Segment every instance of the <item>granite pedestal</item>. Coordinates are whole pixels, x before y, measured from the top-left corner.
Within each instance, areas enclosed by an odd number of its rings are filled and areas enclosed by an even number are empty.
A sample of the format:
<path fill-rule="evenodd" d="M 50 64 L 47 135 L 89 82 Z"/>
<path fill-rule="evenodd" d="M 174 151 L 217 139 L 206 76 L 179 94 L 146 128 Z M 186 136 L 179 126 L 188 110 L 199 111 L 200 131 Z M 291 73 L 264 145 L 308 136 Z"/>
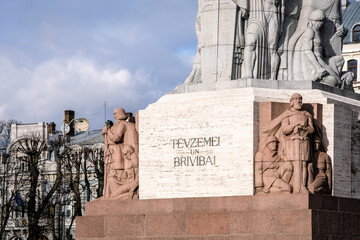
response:
<path fill-rule="evenodd" d="M 127 201 L 111 200 L 97 200 L 86 204 L 86 216 L 77 218 L 76 240 L 108 240 L 112 239 L 121 240 L 129 239 L 185 240 L 189 239 L 196 240 L 245 240 L 265 239 L 269 240 L 278 239 L 284 240 L 355 239 L 359 239 L 360 233 L 360 200 L 325 196 L 319 196 L 303 194 L 286 195 L 264 195 L 233 197 L 194 198 L 180 199 L 132 200 Z"/>

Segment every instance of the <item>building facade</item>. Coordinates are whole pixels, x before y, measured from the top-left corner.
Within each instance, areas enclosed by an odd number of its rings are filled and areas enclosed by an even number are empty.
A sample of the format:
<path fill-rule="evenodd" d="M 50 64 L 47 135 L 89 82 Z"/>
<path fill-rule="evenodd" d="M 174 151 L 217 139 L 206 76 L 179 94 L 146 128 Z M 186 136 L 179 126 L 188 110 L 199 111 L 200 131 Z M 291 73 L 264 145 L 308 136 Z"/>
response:
<path fill-rule="evenodd" d="M 64 138 L 62 132 L 57 132 L 52 124 L 41 122 L 33 124 L 13 124 L 11 127 L 11 141 L 7 144 L 5 152 L 5 143 L 1 145 L 1 155 L 2 163 L 0 167 L 0 174 L 5 175 L 8 168 L 11 164 L 13 173 L 9 174 L 5 183 L 0 186 L 3 193 L 0 202 L 2 206 L 13 197 L 11 201 L 11 208 L 10 217 L 6 226 L 5 236 L 2 236 L 1 240 L 26 240 L 28 236 L 27 213 L 27 206 L 29 182 L 29 171 L 25 154 L 14 151 L 16 143 L 19 139 L 30 138 L 35 136 L 40 138 L 47 146 L 45 150 L 41 152 L 39 160 L 39 168 L 40 174 L 37 198 L 40 203 L 55 183 L 58 171 L 58 166 L 57 161 L 61 157 L 62 164 L 61 171 L 63 175 L 61 186 L 56 191 L 53 195 L 43 214 L 40 224 L 43 229 L 42 238 L 51 240 L 63 234 L 63 220 L 65 219 L 65 229 L 71 228 L 70 232 L 74 239 L 75 220 L 75 216 L 79 215 L 74 206 L 79 206 L 77 202 L 80 198 L 83 215 L 85 202 L 98 197 L 98 172 L 99 164 L 103 164 L 104 146 L 101 130 L 97 130 L 82 132 Z M 74 179 L 78 185 L 79 195 L 75 196 L 75 191 L 73 191 Z"/>
<path fill-rule="evenodd" d="M 360 59 L 360 0 L 354 1 L 350 1 L 342 0 L 343 14 L 343 25 L 347 31 L 347 35 L 345 37 L 343 41 L 344 45 L 343 46 L 343 56 L 345 60 L 344 71 L 350 71 L 354 73 L 354 91 L 360 93 L 360 77 L 359 73 Z"/>

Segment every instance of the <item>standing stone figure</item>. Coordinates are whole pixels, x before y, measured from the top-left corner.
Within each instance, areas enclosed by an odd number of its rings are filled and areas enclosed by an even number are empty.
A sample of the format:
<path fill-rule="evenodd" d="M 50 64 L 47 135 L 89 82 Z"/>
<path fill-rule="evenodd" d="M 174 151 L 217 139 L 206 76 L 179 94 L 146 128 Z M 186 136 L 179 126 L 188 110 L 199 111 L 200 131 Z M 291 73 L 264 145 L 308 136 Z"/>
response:
<path fill-rule="evenodd" d="M 280 62 L 280 58 L 277 52 L 278 48 L 278 44 L 282 27 L 283 17 L 282 13 L 283 9 L 282 4 L 282 0 L 250 0 L 250 14 L 245 36 L 244 63 L 244 78 L 272 79 L 276 79 Z"/>
<path fill-rule="evenodd" d="M 268 78 L 269 73 L 268 52 L 268 42 L 267 38 L 268 34 L 268 26 L 264 10 L 264 4 L 263 0 L 249 0 L 249 7 L 250 11 L 249 16 L 245 37 L 244 62 L 244 74 L 241 76 L 244 78 L 251 78 L 264 79 Z"/>
<path fill-rule="evenodd" d="M 327 30 L 322 32 L 322 40 L 324 48 L 324 52 L 325 58 L 330 58 L 334 56 L 340 56 L 342 53 L 342 39 L 346 34 L 345 28 L 342 24 L 341 7 L 341 1 L 335 0 L 321 0 L 323 1 L 315 0 L 311 0 L 311 4 L 315 9 L 319 9 L 323 11 L 326 17 L 323 28 Z"/>
<path fill-rule="evenodd" d="M 241 70 L 244 58 L 245 38 L 246 23 L 249 15 L 249 4 L 248 0 L 233 0 L 233 1 L 237 6 L 236 18 L 235 31 L 235 38 L 234 55 L 233 66 L 232 75 L 232 79 L 237 79 L 241 78 L 241 74 L 242 70 Z"/>
<path fill-rule="evenodd" d="M 284 20 L 283 16 L 284 8 L 282 5 L 282 0 L 264 0 L 264 7 L 265 15 L 268 27 L 268 47 L 269 51 L 271 68 L 271 72 L 270 79 L 275 80 L 277 79 L 277 75 L 279 68 L 280 61 L 280 57 L 278 54 L 278 45 L 281 33 L 282 28 L 283 28 L 282 24 Z"/>
<path fill-rule="evenodd" d="M 137 198 L 136 191 L 138 187 L 138 135 L 134 123 L 126 121 L 126 115 L 124 109 L 118 107 L 114 112 L 115 123 L 108 122 L 103 129 L 102 133 L 104 137 L 105 145 L 105 163 L 104 198 L 130 199 Z"/>
<path fill-rule="evenodd" d="M 266 146 L 264 150 L 256 153 L 255 158 L 255 184 L 256 192 L 261 192 L 269 193 L 272 191 L 277 191 L 292 192 L 292 187 L 289 183 L 292 176 L 293 170 L 293 165 L 290 161 L 285 161 L 279 156 L 277 152 L 278 148 L 278 139 L 274 136 L 269 136 L 265 141 Z"/>
<path fill-rule="evenodd" d="M 284 141 L 283 145 L 285 150 L 285 161 L 289 161 L 293 162 L 294 168 L 294 181 L 293 188 L 295 194 L 301 191 L 307 192 L 306 186 L 307 180 L 307 164 L 310 159 L 310 147 L 311 143 L 310 139 L 310 135 L 315 132 L 313 124 L 312 116 L 306 111 L 302 109 L 302 96 L 297 93 L 292 95 L 290 100 L 291 104 L 291 109 L 287 110 L 282 114 L 281 127 L 282 134 L 284 135 Z"/>
<path fill-rule="evenodd" d="M 289 41 L 295 32 L 296 30 L 300 14 L 301 6 L 301 0 L 283 0 L 282 3 L 283 8 L 282 14 L 284 15 L 284 19 L 281 30 L 282 31 L 281 36 L 279 42 L 278 54 L 280 55 L 280 64 L 278 74 L 278 80 L 287 80 L 288 76 L 288 68 L 289 64 L 288 59 L 288 47 Z"/>
<path fill-rule="evenodd" d="M 332 170 L 330 157 L 324 152 L 320 148 L 320 143 L 319 139 L 314 141 L 314 146 L 313 159 L 311 164 L 309 164 L 309 175 L 308 188 L 310 192 L 314 194 L 317 193 L 327 193 L 331 191 L 332 185 Z"/>

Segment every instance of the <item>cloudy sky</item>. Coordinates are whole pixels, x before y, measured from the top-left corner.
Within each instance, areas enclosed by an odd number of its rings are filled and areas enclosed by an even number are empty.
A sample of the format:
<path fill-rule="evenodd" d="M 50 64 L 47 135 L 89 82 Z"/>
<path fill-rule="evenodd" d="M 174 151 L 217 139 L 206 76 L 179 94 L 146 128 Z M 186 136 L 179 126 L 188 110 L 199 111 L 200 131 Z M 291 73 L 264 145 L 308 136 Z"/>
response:
<path fill-rule="evenodd" d="M 107 119 L 112 119 L 112 112 L 115 107 L 124 107 L 126 111 L 135 112 L 158 100 L 162 95 L 173 90 L 177 85 L 182 83 L 190 72 L 197 42 L 194 27 L 197 9 L 197 0 L 42 0 L 18 0 L 14 1 L 0 1 L 0 120 L 15 119 L 25 123 L 46 122 L 55 122 L 59 128 L 65 109 L 75 110 L 77 117 L 84 117 L 90 121 L 91 129 L 102 128 L 104 121 L 104 102 L 107 102 Z"/>

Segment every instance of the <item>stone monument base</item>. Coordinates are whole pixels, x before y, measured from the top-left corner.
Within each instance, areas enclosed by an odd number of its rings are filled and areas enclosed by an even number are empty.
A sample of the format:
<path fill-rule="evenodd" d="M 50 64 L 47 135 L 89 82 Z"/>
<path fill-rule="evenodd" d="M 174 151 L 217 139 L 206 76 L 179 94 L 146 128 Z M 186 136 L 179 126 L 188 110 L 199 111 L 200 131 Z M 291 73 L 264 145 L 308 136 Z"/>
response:
<path fill-rule="evenodd" d="M 309 89 L 295 90 L 278 88 L 274 89 L 249 87 L 243 88 L 224 89 L 204 92 L 194 92 L 165 95 L 155 103 L 150 105 L 144 110 L 139 111 L 139 199 L 148 199 L 239 196 L 254 196 L 254 156 L 262 147 L 259 143 L 267 126 L 290 107 L 290 96 L 296 92 L 302 95 L 304 104 L 319 124 L 318 134 L 322 136 L 322 140 L 331 159 L 333 178 L 332 195 L 337 197 L 352 198 L 360 199 L 360 174 L 358 174 L 360 153 L 360 103 L 359 94 L 350 93 L 355 96 L 347 96 L 344 90 L 338 89 L 344 95 L 336 94 L 324 90 L 327 86 L 323 85 L 323 90 L 311 89 L 318 83 L 308 82 Z M 255 80 L 246 83 L 256 84 Z"/>
<path fill-rule="evenodd" d="M 98 200 L 86 203 L 86 216 L 77 217 L 76 240 L 134 239 L 171 240 L 216 240 L 265 239 L 269 240 L 276 239 L 302 240 L 319 239 L 360 239 L 360 200 L 319 195 L 297 194 L 280 194 L 278 195 L 263 195 L 232 197 L 193 198 L 173 199 L 131 200 L 126 201 L 120 200 Z"/>

